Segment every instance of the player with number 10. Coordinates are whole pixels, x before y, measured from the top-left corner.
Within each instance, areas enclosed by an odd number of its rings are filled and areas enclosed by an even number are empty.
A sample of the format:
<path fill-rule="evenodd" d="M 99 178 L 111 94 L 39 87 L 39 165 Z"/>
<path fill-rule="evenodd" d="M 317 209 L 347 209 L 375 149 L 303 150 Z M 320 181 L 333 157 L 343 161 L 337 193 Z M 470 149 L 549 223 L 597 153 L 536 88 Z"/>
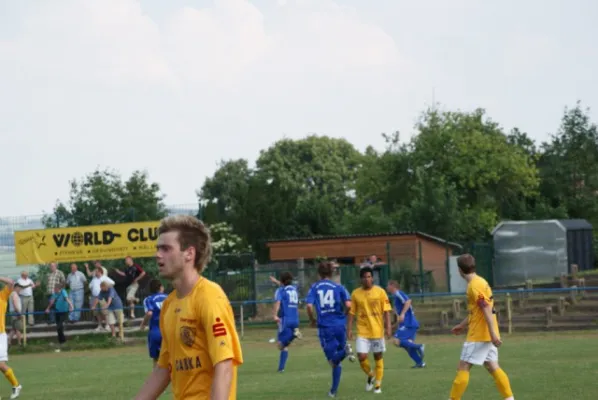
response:
<path fill-rule="evenodd" d="M 347 356 L 351 362 L 355 361 L 351 346 L 347 341 L 346 328 L 346 312 L 351 308 L 350 296 L 345 287 L 331 280 L 334 264 L 330 262 L 322 262 L 318 267 L 319 281 L 313 284 L 307 297 L 307 312 L 312 325 L 318 327 L 318 335 L 322 349 L 332 369 L 332 384 L 328 397 L 336 397 L 342 371 L 341 363 Z M 314 316 L 314 307 L 317 320 Z"/>
<path fill-rule="evenodd" d="M 301 338 L 301 334 L 299 330 L 299 316 L 298 312 L 299 298 L 297 288 L 292 283 L 293 277 L 290 272 L 282 272 L 280 282 L 281 287 L 278 288 L 275 294 L 275 302 L 273 310 L 273 317 L 278 325 L 278 346 L 280 353 L 278 372 L 283 372 L 285 368 L 288 357 L 288 347 L 295 338 Z"/>

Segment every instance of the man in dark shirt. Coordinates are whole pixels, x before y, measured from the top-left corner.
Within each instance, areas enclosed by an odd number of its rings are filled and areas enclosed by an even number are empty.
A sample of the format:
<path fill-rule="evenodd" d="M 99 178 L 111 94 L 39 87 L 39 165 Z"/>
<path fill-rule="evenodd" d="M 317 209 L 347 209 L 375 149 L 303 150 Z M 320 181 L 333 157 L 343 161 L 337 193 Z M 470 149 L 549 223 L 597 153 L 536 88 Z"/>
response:
<path fill-rule="evenodd" d="M 126 300 L 130 309 L 130 318 L 133 319 L 135 318 L 134 311 L 135 304 L 140 301 L 136 296 L 137 291 L 139 287 L 138 282 L 144 277 L 146 273 L 138 264 L 134 263 L 132 257 L 128 256 L 125 259 L 126 266 L 124 271 L 116 270 L 118 274 L 126 278 L 126 282 L 127 286 L 126 291 Z"/>

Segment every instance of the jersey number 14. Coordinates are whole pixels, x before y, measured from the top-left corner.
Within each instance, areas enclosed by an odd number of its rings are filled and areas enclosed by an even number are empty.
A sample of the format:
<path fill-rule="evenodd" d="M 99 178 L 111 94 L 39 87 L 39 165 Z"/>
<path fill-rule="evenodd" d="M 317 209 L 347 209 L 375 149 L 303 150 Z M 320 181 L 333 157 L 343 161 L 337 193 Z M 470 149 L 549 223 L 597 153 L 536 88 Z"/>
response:
<path fill-rule="evenodd" d="M 334 309 L 335 303 L 334 293 L 333 290 L 318 290 L 319 299 L 320 305 L 323 308 L 329 307 Z"/>

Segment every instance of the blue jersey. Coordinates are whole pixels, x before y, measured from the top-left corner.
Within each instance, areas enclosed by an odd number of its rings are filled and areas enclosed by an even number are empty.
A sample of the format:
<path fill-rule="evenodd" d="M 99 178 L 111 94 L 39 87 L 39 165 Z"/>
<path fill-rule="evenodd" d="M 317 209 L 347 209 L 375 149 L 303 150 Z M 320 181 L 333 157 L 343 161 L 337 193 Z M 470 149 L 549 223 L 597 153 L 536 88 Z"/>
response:
<path fill-rule="evenodd" d="M 299 323 L 299 315 L 298 311 L 299 299 L 298 293 L 296 287 L 290 285 L 278 288 L 275 294 L 275 300 L 280 302 L 279 316 L 282 326 L 292 326 L 297 327 Z"/>
<path fill-rule="evenodd" d="M 350 296 L 345 287 L 332 281 L 327 279 L 323 279 L 313 284 L 307 297 L 307 303 L 315 305 L 318 326 L 323 328 L 332 327 L 345 326 L 346 320 L 346 316 L 344 310 L 345 303 L 350 300 Z"/>
<path fill-rule="evenodd" d="M 146 313 L 150 311 L 152 312 L 152 314 L 149 325 L 149 330 L 159 330 L 160 313 L 162 304 L 167 297 L 167 295 L 163 293 L 157 293 L 149 296 L 144 299 L 144 308 Z"/>
<path fill-rule="evenodd" d="M 419 324 L 415 316 L 412 305 L 410 305 L 404 316 L 404 322 L 400 323 L 399 327 L 414 328 L 419 328 Z M 397 314 L 400 314 L 402 311 L 405 303 L 410 300 L 408 296 L 403 291 L 398 290 L 394 295 L 394 303 Z"/>

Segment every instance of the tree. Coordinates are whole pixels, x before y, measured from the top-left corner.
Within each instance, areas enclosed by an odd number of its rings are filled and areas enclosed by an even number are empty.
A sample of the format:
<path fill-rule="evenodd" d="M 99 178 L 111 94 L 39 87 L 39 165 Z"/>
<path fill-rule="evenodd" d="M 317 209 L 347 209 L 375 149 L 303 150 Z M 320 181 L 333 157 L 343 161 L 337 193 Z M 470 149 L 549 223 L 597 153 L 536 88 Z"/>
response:
<path fill-rule="evenodd" d="M 559 131 L 552 138 L 552 142 L 541 145 L 543 152 L 538 163 L 542 180 L 540 188 L 541 194 L 545 201 L 546 207 L 570 218 L 584 218 L 590 220 L 594 224 L 598 223 L 598 204 L 597 200 L 598 186 L 598 129 L 596 124 L 590 122 L 589 110 L 583 110 L 579 101 L 575 108 L 565 110 Z"/>
<path fill-rule="evenodd" d="M 235 233 L 246 239 L 262 258 L 267 256 L 265 242 L 269 239 L 281 237 L 333 234 L 344 213 L 354 205 L 352 194 L 355 188 L 355 181 L 363 156 L 346 140 L 313 135 L 300 140 L 283 139 L 261 152 L 254 169 L 250 170 L 244 160 L 223 162 L 212 178 L 207 179 L 198 195 L 206 202 L 205 213 L 216 220 L 229 222 Z"/>
<path fill-rule="evenodd" d="M 147 221 L 158 220 L 167 215 L 158 183 L 149 183 L 147 173 L 136 170 L 125 182 L 117 172 L 106 170 L 97 170 L 80 180 L 71 180 L 69 200 L 66 204 L 58 200 L 52 214 L 44 216 L 44 223 L 47 227 L 82 226 L 139 221 Z"/>
<path fill-rule="evenodd" d="M 228 224 L 224 222 L 221 222 L 210 225 L 209 227 L 212 239 L 212 244 L 213 252 L 215 256 L 223 254 L 236 254 L 250 252 L 251 248 L 246 244 L 243 238 L 233 232 L 232 227 Z"/>

